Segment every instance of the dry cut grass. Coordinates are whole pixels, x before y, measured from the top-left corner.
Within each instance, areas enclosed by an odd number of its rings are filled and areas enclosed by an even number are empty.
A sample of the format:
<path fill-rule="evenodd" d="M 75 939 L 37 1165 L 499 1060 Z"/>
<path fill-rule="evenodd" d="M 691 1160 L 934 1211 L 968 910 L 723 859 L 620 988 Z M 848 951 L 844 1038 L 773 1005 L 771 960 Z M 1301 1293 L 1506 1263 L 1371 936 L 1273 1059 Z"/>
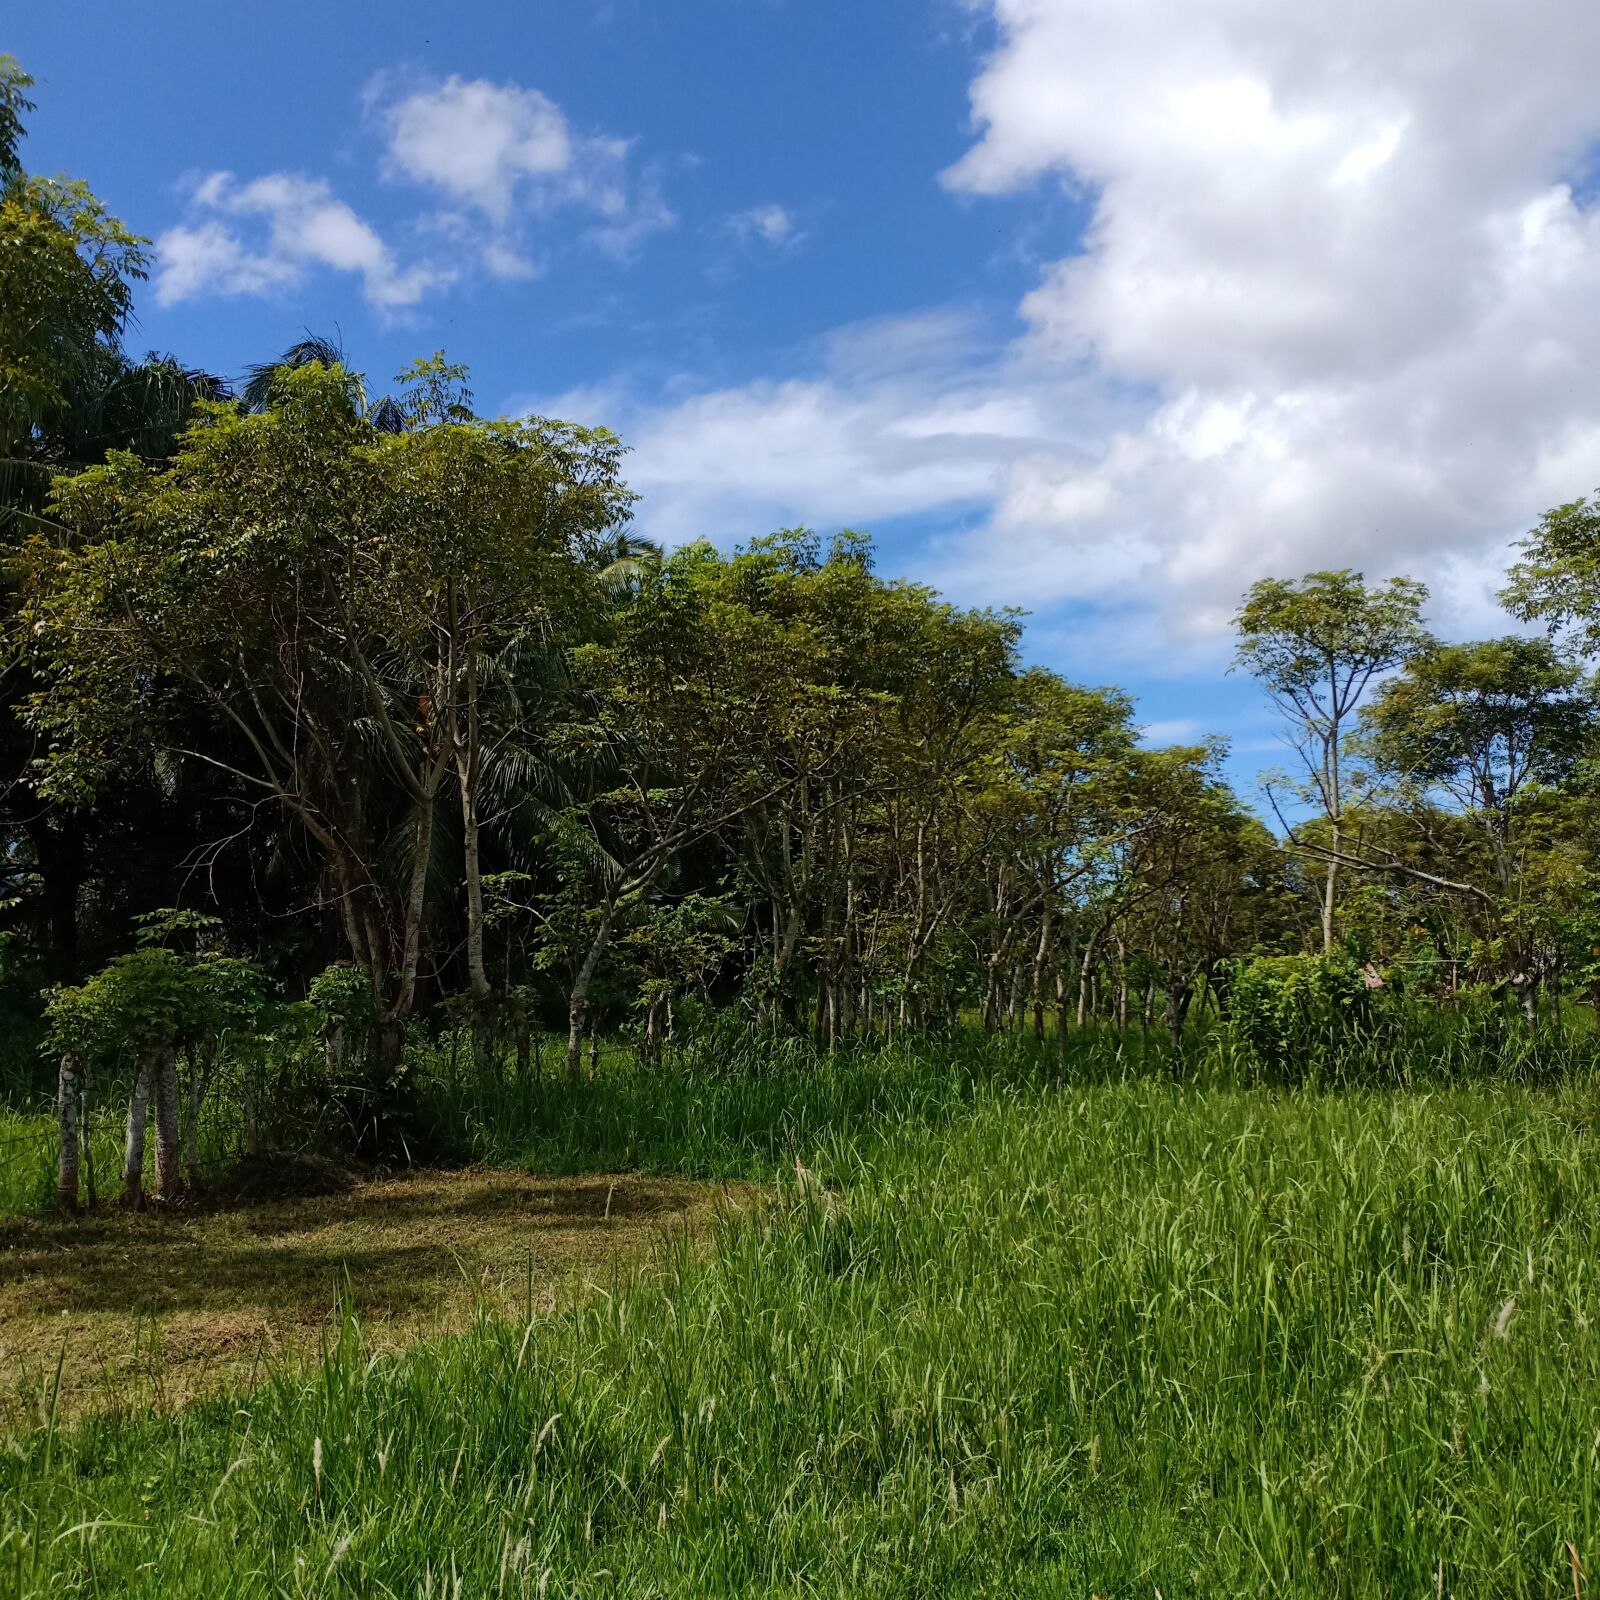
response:
<path fill-rule="evenodd" d="M 666 1232 L 702 1228 L 729 1192 L 721 1186 L 632 1175 L 538 1178 L 518 1171 L 476 1168 L 345 1183 L 336 1191 L 133 1214 L 110 1207 L 88 1218 L 12 1220 L 0 1226 L 0 1432 L 32 1425 L 59 1382 L 59 1411 L 66 1416 L 141 1405 L 172 1406 L 254 1380 L 277 1364 L 317 1357 L 342 1305 L 360 1313 L 369 1341 L 388 1348 L 467 1326 L 479 1306 L 526 1316 L 611 1282 Z"/>

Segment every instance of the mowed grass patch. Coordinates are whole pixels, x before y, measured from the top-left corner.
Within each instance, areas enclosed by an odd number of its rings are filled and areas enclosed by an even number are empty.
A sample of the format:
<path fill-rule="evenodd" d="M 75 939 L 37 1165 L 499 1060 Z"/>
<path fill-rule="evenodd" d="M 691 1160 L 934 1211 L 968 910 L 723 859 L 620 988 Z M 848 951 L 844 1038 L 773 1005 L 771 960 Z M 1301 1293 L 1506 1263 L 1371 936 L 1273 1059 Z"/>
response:
<path fill-rule="evenodd" d="M 725 1189 L 627 1174 L 541 1179 L 517 1171 L 473 1168 L 341 1183 L 322 1192 L 128 1212 L 112 1204 L 84 1218 L 14 1218 L 0 1223 L 0 1428 L 30 1427 L 53 1404 L 63 1420 L 93 1409 L 166 1408 L 256 1380 L 278 1367 L 316 1358 L 345 1315 L 359 1316 L 370 1347 L 383 1350 L 470 1326 L 480 1309 L 524 1318 L 597 1281 L 609 1287 L 666 1232 L 704 1227 Z"/>
<path fill-rule="evenodd" d="M 825 1140 L 809 1159 L 817 1180 L 717 1222 L 715 1252 L 683 1250 L 626 1288 L 534 1317 L 481 1315 L 463 1335 L 384 1352 L 352 1321 L 322 1368 L 160 1420 L 107 1419 L 21 1441 L 0 1463 L 0 1593 L 674 1596 L 1571 1595 L 1600 1546 L 1600 1192 L 1588 1086 L 1330 1094 L 1112 1084 L 976 1088 L 963 1117 L 880 1127 L 871 1139 Z"/>

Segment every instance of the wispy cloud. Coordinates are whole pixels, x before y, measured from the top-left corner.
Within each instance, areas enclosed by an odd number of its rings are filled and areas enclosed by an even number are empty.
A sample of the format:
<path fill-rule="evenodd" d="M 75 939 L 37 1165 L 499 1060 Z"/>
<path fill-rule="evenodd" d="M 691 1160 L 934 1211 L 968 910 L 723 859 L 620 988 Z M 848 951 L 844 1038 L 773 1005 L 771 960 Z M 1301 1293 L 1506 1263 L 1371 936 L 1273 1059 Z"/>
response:
<path fill-rule="evenodd" d="M 278 171 L 245 181 L 219 170 L 189 184 L 187 217 L 157 239 L 156 300 L 163 307 L 205 295 L 264 295 L 291 291 L 315 268 L 355 274 L 370 304 L 394 314 L 458 280 L 473 265 L 492 278 L 511 281 L 538 276 L 543 258 L 559 247 L 584 245 L 621 262 L 631 259 L 651 235 L 676 225 L 655 165 L 634 172 L 629 140 L 574 130 L 560 107 L 537 89 L 480 79 L 407 79 L 388 72 L 371 80 L 363 97 L 368 117 L 383 139 L 380 173 L 392 183 L 428 191 L 435 201 L 405 229 L 414 246 L 432 236 L 450 246 L 402 263 L 399 251 L 321 176 Z M 576 214 L 574 224 L 559 232 L 554 219 L 562 210 Z"/>
<path fill-rule="evenodd" d="M 529 230 L 565 208 L 589 216 L 580 236 L 614 259 L 630 259 L 647 237 L 674 226 L 678 219 L 662 194 L 659 167 L 649 166 L 637 174 L 631 168 L 632 141 L 611 135 L 575 131 L 561 108 L 539 90 L 481 79 L 404 80 L 393 74 L 380 74 L 368 84 L 364 102 L 386 139 L 383 171 L 392 180 L 424 185 L 479 214 L 485 225 L 480 247 L 489 270 L 505 277 L 507 264 L 527 262 L 524 242 Z"/>
<path fill-rule="evenodd" d="M 774 203 L 768 203 L 737 212 L 728 217 L 726 224 L 728 232 L 739 242 L 780 252 L 794 249 L 805 237 L 788 208 Z"/>
<path fill-rule="evenodd" d="M 205 294 L 234 295 L 273 293 L 298 283 L 309 269 L 318 266 L 359 276 L 368 301 L 389 312 L 414 305 L 428 290 L 451 282 L 453 270 L 427 261 L 401 267 L 390 245 L 322 180 L 291 173 L 275 173 L 240 184 L 232 173 L 217 171 L 194 183 L 189 197 L 193 221 L 165 231 L 157 241 L 156 300 L 163 307 Z"/>

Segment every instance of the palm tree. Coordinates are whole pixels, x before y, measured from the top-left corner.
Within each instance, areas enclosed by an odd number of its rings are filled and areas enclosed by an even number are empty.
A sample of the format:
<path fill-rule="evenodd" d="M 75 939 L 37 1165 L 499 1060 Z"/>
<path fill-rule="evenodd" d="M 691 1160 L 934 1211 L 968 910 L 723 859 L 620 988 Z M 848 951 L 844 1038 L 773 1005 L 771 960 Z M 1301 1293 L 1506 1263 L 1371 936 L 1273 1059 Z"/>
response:
<path fill-rule="evenodd" d="M 247 369 L 238 395 L 245 411 L 260 413 L 270 405 L 274 385 L 280 374 L 316 363 L 326 366 L 345 365 L 345 354 L 340 343 L 308 332 L 273 360 L 252 365 Z M 369 404 L 360 375 L 352 374 L 355 379 L 360 403 L 370 424 L 381 433 L 401 433 L 407 421 L 404 409 L 394 397 L 386 394 Z"/>

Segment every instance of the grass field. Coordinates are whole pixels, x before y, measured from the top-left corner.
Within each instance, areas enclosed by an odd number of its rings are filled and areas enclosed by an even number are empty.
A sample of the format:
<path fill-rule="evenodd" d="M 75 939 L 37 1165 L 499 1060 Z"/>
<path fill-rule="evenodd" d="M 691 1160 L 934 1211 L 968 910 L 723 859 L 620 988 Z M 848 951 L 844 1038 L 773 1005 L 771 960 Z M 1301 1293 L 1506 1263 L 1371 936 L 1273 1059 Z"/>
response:
<path fill-rule="evenodd" d="M 314 1192 L 244 1200 L 214 1195 L 177 1213 L 106 1208 L 79 1220 L 44 1215 L 0 1223 L 0 1434 L 52 1410 L 63 1419 L 143 1404 L 165 1409 L 256 1382 L 274 1370 L 316 1359 L 329 1329 L 348 1311 L 360 1316 L 370 1346 L 388 1350 L 469 1327 L 481 1311 L 520 1317 L 570 1302 L 595 1286 L 609 1290 L 663 1233 L 703 1233 L 716 1207 L 742 1198 L 723 1186 L 626 1174 L 547 1178 L 492 1167 L 416 1172 L 376 1180 L 326 1179 Z"/>
<path fill-rule="evenodd" d="M 779 1172 L 791 1143 L 827 1189 L 779 1182 L 769 1203 L 719 1221 L 714 1251 L 667 1250 L 626 1289 L 530 1319 L 485 1311 L 468 1331 L 402 1352 L 371 1349 L 352 1320 L 323 1366 L 169 1416 L 110 1417 L 28 1433 L 0 1458 L 0 1595 L 1103 1595 L 1585 1595 L 1600 1539 L 1600 1188 L 1590 1085 L 1289 1092 L 964 1072 L 907 1050 L 782 1106 L 785 1077 L 701 1097 L 718 1141 L 746 1118 L 741 1166 Z M 547 1155 L 581 1141 L 563 1122 L 546 1129 Z M 608 1110 L 596 1102 L 590 1124 L 607 1156 Z"/>

